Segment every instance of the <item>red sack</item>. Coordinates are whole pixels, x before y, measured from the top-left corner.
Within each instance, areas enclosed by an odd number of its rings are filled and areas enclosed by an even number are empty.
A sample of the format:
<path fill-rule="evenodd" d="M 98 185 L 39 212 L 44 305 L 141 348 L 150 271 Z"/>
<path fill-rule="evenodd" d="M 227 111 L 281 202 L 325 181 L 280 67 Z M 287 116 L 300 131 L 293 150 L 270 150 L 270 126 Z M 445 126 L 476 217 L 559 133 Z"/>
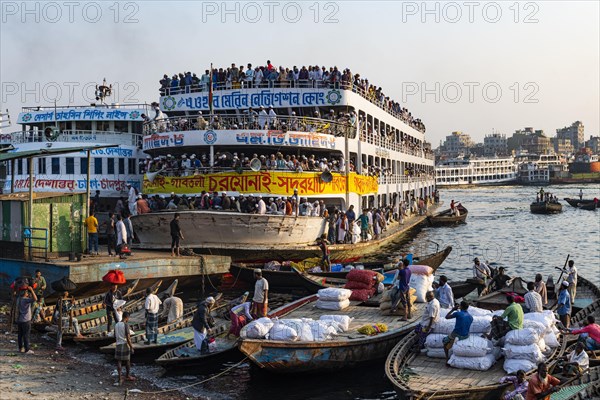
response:
<path fill-rule="evenodd" d="M 101 279 L 105 282 L 109 282 L 107 283 L 121 285 L 126 283 L 126 280 L 122 271 L 120 270 L 111 270 Z"/>
<path fill-rule="evenodd" d="M 376 280 L 377 272 L 369 270 L 362 270 L 352 269 L 347 275 L 347 281 L 353 281 L 360 282 L 368 284 L 373 285 Z"/>
<path fill-rule="evenodd" d="M 356 281 L 352 281 L 350 280 L 345 284 L 344 288 L 348 289 L 357 290 L 361 290 L 368 289 L 366 290 L 373 288 L 374 284 L 369 284 L 361 282 Z"/>
<path fill-rule="evenodd" d="M 350 296 L 350 300 L 353 301 L 366 301 L 374 295 L 376 291 L 376 289 L 360 289 L 356 290 L 352 290 L 352 295 Z"/>
<path fill-rule="evenodd" d="M 11 291 L 24 291 L 28 289 L 30 281 L 28 278 L 23 277 L 19 277 L 14 281 L 10 284 Z M 35 290 L 37 287 L 37 283 L 34 283 L 30 286 Z"/>

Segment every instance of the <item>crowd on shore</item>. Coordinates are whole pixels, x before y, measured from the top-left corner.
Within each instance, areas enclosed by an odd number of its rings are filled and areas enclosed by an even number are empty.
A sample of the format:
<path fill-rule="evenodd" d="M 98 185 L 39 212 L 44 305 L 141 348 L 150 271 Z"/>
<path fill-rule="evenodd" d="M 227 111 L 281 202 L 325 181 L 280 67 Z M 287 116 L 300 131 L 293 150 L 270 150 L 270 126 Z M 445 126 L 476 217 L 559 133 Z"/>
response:
<path fill-rule="evenodd" d="M 337 66 L 331 67 L 307 66 L 287 68 L 282 66 L 276 68 L 268 59 L 266 65 L 253 67 L 249 62 L 245 69 L 241 63 L 239 67 L 234 63 L 229 68 L 215 68 L 211 71 L 207 69 L 199 78 L 196 73 L 189 72 L 174 74 L 170 77 L 165 73 L 160 82 L 160 96 L 199 92 L 207 92 L 212 81 L 212 90 L 254 88 L 331 88 L 352 90 L 368 100 L 421 132 L 425 132 L 425 126 L 420 119 L 414 118 L 409 111 L 384 93 L 381 87 L 371 84 L 368 79 L 362 78 L 360 74 L 353 74 L 349 68 L 340 71 Z"/>

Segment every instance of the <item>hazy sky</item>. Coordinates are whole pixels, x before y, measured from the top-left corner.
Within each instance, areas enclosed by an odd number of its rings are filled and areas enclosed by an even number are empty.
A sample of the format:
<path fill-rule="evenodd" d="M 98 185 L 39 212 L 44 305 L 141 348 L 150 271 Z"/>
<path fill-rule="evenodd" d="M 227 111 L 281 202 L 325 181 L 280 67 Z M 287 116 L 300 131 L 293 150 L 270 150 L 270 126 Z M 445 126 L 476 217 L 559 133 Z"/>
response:
<path fill-rule="evenodd" d="M 58 95 L 58 104 L 86 104 L 93 93 L 93 84 L 105 77 L 118 88 L 114 101 L 154 102 L 158 96 L 158 81 L 164 72 L 170 74 L 189 70 L 201 74 L 212 62 L 216 67 L 242 63 L 263 64 L 269 58 L 275 66 L 312 65 L 347 67 L 381 87 L 386 94 L 399 101 L 427 125 L 426 137 L 435 146 L 454 129 L 468 132 L 478 141 L 493 130 L 510 135 L 514 130 L 530 126 L 554 136 L 556 129 L 580 119 L 585 125 L 586 137 L 600 134 L 599 109 L 599 37 L 600 3 L 596 1 L 477 2 L 372 2 L 360 1 L 314 2 L 268 1 L 246 2 L 175 2 L 149 1 L 127 2 L 33 2 L 1 1 L 0 52 L 1 109 L 10 109 L 13 125 L 21 106 L 50 105 Z"/>

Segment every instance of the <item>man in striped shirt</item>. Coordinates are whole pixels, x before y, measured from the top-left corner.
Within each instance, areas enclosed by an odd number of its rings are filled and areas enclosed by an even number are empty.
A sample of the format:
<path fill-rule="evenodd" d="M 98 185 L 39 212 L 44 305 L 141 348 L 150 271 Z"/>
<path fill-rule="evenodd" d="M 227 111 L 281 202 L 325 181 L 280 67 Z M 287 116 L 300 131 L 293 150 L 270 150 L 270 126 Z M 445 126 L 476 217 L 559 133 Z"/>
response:
<path fill-rule="evenodd" d="M 525 312 L 542 312 L 543 308 L 541 295 L 535 291 L 535 284 L 532 282 L 528 282 L 527 286 L 528 292 L 524 295 L 525 303 Z"/>

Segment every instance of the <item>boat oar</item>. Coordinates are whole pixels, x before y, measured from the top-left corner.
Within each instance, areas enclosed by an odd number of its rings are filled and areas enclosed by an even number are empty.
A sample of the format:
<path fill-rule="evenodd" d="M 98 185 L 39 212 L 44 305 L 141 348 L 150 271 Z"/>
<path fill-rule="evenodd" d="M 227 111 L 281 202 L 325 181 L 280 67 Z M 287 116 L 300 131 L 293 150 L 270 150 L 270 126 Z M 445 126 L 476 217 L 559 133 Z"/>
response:
<path fill-rule="evenodd" d="M 554 267 L 557 269 L 561 271 L 561 273 L 557 281 L 557 285 L 561 284 L 560 283 L 560 281 L 563 275 L 566 270 L 566 267 L 568 263 L 570 256 L 570 254 L 568 254 L 563 267 L 561 270 L 559 267 Z"/>

